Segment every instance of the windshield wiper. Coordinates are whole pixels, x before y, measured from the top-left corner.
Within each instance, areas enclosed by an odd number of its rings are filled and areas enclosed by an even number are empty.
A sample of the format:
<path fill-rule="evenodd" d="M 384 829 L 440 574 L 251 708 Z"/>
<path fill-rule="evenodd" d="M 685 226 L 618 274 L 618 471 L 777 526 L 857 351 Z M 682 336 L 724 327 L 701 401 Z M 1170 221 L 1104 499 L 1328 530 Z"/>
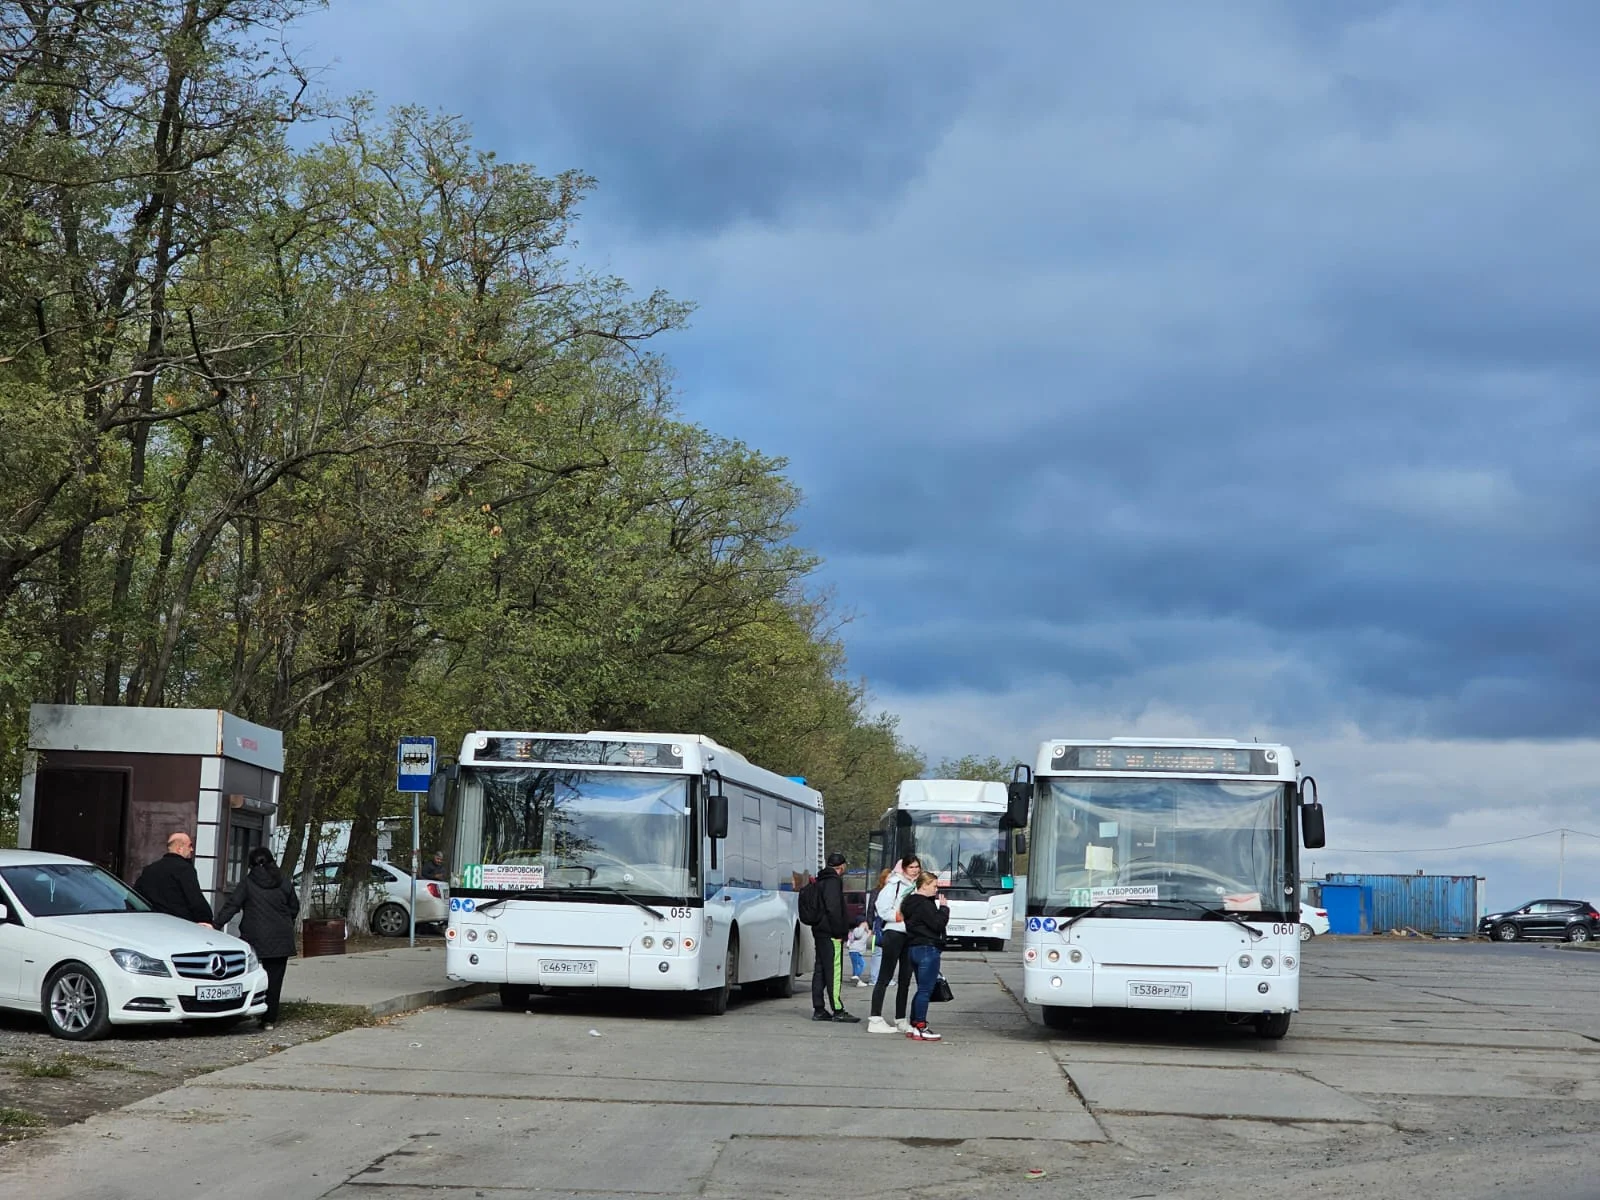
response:
<path fill-rule="evenodd" d="M 649 904 L 628 893 L 609 885 L 588 884 L 568 887 L 561 889 L 564 893 L 573 893 L 596 892 L 616 896 L 629 902 L 649 913 L 659 920 L 666 921 L 667 917 Z"/>
<path fill-rule="evenodd" d="M 1232 922 L 1249 932 L 1254 940 L 1266 936 L 1253 926 L 1239 913 L 1229 910 L 1211 907 L 1200 901 L 1189 898 L 1174 898 L 1165 900 L 1144 898 L 1120 898 L 1099 902 L 1058 924 L 1058 931 L 1066 928 L 1101 909 L 1122 905 L 1129 905 L 1141 907 L 1174 908 L 1189 906 L 1199 910 L 1204 916 Z"/>
<path fill-rule="evenodd" d="M 482 912 L 513 899 L 526 899 L 546 894 L 545 889 L 524 889 L 503 894 L 482 902 L 475 903 L 475 911 Z"/>

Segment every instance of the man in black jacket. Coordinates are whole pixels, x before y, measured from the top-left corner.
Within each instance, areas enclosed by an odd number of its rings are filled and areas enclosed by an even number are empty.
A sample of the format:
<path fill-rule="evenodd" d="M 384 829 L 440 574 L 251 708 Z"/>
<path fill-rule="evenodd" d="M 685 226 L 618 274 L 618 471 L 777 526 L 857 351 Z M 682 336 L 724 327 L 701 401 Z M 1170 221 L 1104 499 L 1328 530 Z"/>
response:
<path fill-rule="evenodd" d="M 188 833 L 174 832 L 167 840 L 167 854 L 144 868 L 134 886 L 135 890 L 147 900 L 156 911 L 211 927 L 214 919 L 213 911 L 202 893 L 193 861 L 194 845 Z"/>
<path fill-rule="evenodd" d="M 822 919 L 812 927 L 815 952 L 815 963 L 812 980 L 813 1021 L 859 1022 L 860 1018 L 845 1011 L 842 1005 L 841 989 L 844 939 L 850 927 L 844 899 L 844 870 L 847 856 L 836 850 L 827 857 L 827 866 L 816 876 L 822 900 Z"/>

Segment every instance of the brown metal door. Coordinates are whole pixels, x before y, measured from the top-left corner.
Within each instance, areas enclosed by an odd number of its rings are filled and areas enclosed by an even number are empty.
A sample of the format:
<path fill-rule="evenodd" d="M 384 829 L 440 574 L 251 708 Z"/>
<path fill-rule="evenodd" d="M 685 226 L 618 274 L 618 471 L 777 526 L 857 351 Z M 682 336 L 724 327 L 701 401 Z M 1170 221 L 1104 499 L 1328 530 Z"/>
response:
<path fill-rule="evenodd" d="M 124 865 L 124 830 L 127 804 L 128 776 L 125 771 L 78 768 L 44 768 L 36 774 L 32 849 L 74 856 L 97 864 L 121 877 Z"/>

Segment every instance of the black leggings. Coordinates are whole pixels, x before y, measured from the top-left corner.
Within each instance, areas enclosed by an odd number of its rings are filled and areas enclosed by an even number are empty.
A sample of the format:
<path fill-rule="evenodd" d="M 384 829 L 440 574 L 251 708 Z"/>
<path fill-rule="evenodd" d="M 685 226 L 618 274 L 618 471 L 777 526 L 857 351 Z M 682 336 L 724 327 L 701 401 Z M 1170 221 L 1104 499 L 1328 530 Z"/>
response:
<path fill-rule="evenodd" d="M 907 1015 L 908 994 L 913 975 L 907 951 L 907 936 L 905 931 L 886 929 L 881 933 L 882 961 L 872 996 L 870 1015 L 881 1017 L 888 984 L 898 973 L 898 984 L 895 1009 L 895 1020 L 904 1019 Z"/>
<path fill-rule="evenodd" d="M 261 958 L 260 963 L 267 973 L 266 1010 L 261 1019 L 263 1023 L 277 1023 L 281 992 L 288 960 L 286 956 L 282 957 Z"/>

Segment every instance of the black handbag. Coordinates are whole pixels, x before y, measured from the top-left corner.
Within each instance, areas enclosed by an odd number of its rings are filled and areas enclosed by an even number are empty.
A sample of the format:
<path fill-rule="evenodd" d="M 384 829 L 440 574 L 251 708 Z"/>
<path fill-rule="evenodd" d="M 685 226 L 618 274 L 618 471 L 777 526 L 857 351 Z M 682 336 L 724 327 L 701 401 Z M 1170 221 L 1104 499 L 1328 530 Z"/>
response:
<path fill-rule="evenodd" d="M 930 995 L 930 1002 L 948 1002 L 953 1000 L 953 992 L 947 980 L 941 974 L 937 979 Z"/>

